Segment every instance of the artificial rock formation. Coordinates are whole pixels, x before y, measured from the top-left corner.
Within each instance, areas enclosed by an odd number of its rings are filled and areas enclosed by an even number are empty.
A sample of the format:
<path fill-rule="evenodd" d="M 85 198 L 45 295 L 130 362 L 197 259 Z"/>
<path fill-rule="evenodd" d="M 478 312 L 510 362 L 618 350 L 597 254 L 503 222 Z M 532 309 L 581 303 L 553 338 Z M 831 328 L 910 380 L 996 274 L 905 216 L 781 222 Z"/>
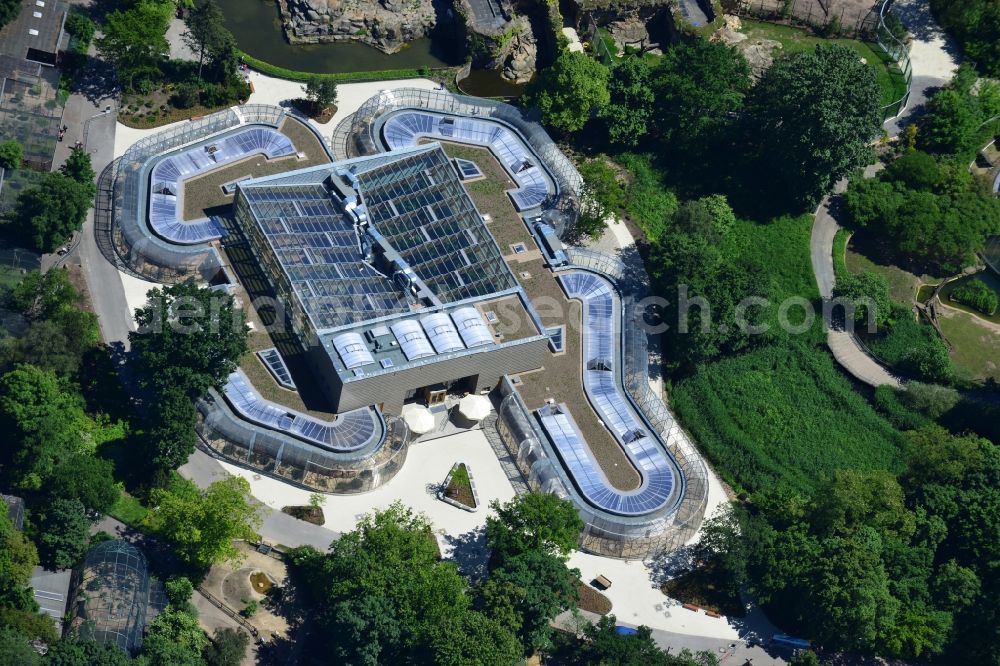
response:
<path fill-rule="evenodd" d="M 408 43 L 427 35 L 434 26 L 436 18 L 432 0 L 278 0 L 286 34 L 292 43 L 320 43 L 351 40 L 363 42 L 387 53 L 395 53 Z"/>

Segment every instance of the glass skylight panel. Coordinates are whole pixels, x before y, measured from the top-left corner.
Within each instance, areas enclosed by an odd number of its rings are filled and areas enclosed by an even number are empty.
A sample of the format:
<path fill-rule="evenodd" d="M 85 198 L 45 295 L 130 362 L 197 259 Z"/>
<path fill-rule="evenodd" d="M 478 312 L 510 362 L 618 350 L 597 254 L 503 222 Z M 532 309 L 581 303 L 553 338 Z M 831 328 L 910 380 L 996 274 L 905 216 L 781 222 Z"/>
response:
<path fill-rule="evenodd" d="M 295 391 L 296 386 L 290 372 L 281 355 L 276 348 L 273 347 L 256 352 L 258 356 L 271 373 L 277 382 L 282 386 Z"/>
<path fill-rule="evenodd" d="M 261 152 L 271 159 L 295 153 L 295 148 L 288 137 L 271 128 L 248 128 L 207 145 L 201 145 L 162 159 L 153 169 L 150 177 L 149 216 L 150 226 L 155 233 L 169 241 L 181 244 L 203 243 L 221 238 L 225 232 L 218 219 L 212 218 L 184 221 L 178 208 L 176 196 L 183 180 L 199 175 L 204 172 L 255 153 Z"/>
<path fill-rule="evenodd" d="M 461 350 L 465 347 L 454 324 L 447 314 L 438 312 L 421 318 L 421 324 L 436 352 L 440 354 Z"/>
<path fill-rule="evenodd" d="M 409 361 L 435 355 L 435 351 L 419 323 L 413 320 L 406 319 L 392 324 L 390 328 L 405 356 Z"/>
<path fill-rule="evenodd" d="M 606 510 L 629 514 L 645 513 L 660 507 L 670 499 L 675 483 L 674 469 L 665 452 L 654 437 L 649 436 L 646 427 L 632 409 L 613 369 L 615 359 L 619 358 L 616 348 L 614 305 L 615 295 L 609 283 L 602 277 L 590 273 L 573 272 L 560 274 L 559 279 L 570 298 L 580 299 L 584 304 L 582 340 L 585 365 L 583 372 L 584 389 L 601 420 L 622 445 L 641 473 L 643 480 L 639 490 L 627 494 L 608 489 L 610 495 L 600 492 L 600 501 L 587 494 L 587 498 Z"/>
<path fill-rule="evenodd" d="M 367 364 L 374 363 L 374 359 L 367 347 L 361 335 L 357 333 L 350 332 L 344 333 L 333 338 L 332 342 L 345 365 L 349 369 L 356 368 Z"/>
<path fill-rule="evenodd" d="M 335 451 L 352 451 L 362 448 L 380 434 L 378 420 L 373 410 L 368 408 L 354 410 L 340 414 L 335 421 L 329 422 L 319 420 L 302 413 L 263 399 L 240 371 L 230 374 L 224 389 L 226 399 L 240 415 L 253 422 Z"/>
<path fill-rule="evenodd" d="M 493 335 L 477 310 L 473 307 L 468 306 L 457 309 L 451 313 L 451 317 L 460 336 L 467 347 L 471 348 L 493 343 Z"/>

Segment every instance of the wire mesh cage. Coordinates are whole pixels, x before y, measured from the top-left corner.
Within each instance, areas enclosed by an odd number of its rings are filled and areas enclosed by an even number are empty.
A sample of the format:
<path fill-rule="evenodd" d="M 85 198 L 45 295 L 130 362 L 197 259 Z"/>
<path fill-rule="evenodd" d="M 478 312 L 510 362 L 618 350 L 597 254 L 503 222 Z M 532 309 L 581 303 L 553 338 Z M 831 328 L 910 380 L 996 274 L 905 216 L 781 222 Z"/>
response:
<path fill-rule="evenodd" d="M 136 653 L 141 646 L 150 592 L 150 581 L 145 557 L 136 547 L 122 540 L 101 542 L 87 553 L 80 568 L 76 574 L 70 610 L 72 617 L 68 630 L 81 639 L 115 644 L 130 654 Z"/>

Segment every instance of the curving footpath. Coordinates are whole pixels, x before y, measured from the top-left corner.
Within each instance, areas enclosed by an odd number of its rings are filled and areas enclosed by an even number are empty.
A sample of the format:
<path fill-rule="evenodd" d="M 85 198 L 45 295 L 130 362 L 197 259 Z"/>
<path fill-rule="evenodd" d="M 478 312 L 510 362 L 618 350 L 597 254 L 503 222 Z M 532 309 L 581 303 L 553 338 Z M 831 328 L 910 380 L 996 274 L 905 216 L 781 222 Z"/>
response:
<path fill-rule="evenodd" d="M 898 135 L 904 125 L 910 122 L 914 110 L 925 102 L 930 94 L 950 81 L 959 63 L 959 49 L 953 40 L 942 30 L 933 17 L 928 0 L 896 0 L 892 6 L 891 12 L 897 16 L 912 36 L 909 52 L 912 71 L 910 94 L 906 107 L 901 114 L 885 123 L 885 129 L 892 136 Z"/>
<path fill-rule="evenodd" d="M 839 364 L 858 380 L 874 387 L 887 384 L 900 389 L 903 384 L 883 366 L 864 351 L 856 339 L 849 332 L 835 328 L 826 320 L 828 346 Z M 835 281 L 833 262 L 833 244 L 836 233 L 840 227 L 831 214 L 829 209 L 830 197 L 826 196 L 815 212 L 810 245 L 812 265 L 821 297 L 825 301 L 831 299 Z M 840 180 L 835 188 L 835 192 L 842 192 L 846 187 L 846 180 Z"/>

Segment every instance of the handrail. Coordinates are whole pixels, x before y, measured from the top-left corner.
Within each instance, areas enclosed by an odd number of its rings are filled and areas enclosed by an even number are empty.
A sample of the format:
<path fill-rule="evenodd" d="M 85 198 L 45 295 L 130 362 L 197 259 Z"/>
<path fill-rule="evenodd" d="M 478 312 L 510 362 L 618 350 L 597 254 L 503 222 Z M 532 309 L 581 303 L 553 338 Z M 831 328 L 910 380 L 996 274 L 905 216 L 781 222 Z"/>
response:
<path fill-rule="evenodd" d="M 886 26 L 884 20 L 894 0 L 884 0 L 879 10 L 879 22 L 875 32 L 876 42 L 886 55 L 893 59 L 898 67 L 901 61 L 906 63 L 901 67 L 906 83 L 906 92 L 898 99 L 881 107 L 883 114 L 883 122 L 899 116 L 905 108 L 911 93 L 912 75 L 912 66 L 907 47 Z"/>
<path fill-rule="evenodd" d="M 255 638 L 259 638 L 259 631 L 256 627 L 245 620 L 238 612 L 210 593 L 200 585 L 197 590 L 203 597 L 218 608 L 235 621 Z"/>

